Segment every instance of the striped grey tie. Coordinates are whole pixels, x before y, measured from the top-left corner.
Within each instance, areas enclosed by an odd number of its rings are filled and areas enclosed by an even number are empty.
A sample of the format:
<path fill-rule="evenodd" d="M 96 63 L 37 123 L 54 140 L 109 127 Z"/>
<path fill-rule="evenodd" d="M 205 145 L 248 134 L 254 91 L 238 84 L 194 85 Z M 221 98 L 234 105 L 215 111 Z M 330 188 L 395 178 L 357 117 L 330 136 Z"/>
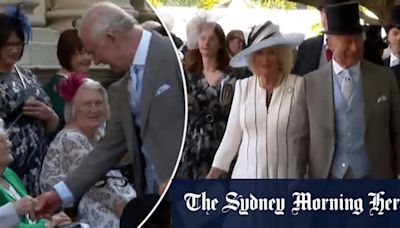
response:
<path fill-rule="evenodd" d="M 343 76 L 341 83 L 341 90 L 342 94 L 346 101 L 349 106 L 351 99 L 354 90 L 355 84 L 353 79 L 351 75 L 351 71 L 349 70 L 343 70 L 341 73 Z"/>

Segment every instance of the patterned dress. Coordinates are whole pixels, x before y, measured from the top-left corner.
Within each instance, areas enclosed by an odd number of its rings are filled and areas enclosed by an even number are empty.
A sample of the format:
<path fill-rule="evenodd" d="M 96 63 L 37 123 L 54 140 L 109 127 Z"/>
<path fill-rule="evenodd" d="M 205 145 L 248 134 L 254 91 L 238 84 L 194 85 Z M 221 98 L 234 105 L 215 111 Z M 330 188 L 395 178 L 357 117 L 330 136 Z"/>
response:
<path fill-rule="evenodd" d="M 39 193 L 38 177 L 40 172 L 40 168 L 49 142 L 44 122 L 32 117 L 21 115 L 23 105 L 27 98 L 32 96 L 37 100 L 42 102 L 51 107 L 50 100 L 37 82 L 36 78 L 30 71 L 26 71 L 19 68 L 20 73 L 0 73 L 0 116 L 5 122 L 5 127 L 9 128 L 9 139 L 12 144 L 12 153 L 14 160 L 9 167 L 20 177 L 27 189 L 28 194 L 34 196 Z"/>
<path fill-rule="evenodd" d="M 83 195 L 79 203 L 78 208 L 77 221 L 88 224 L 92 227 L 115 228 L 119 228 L 119 217 L 115 214 L 117 206 L 127 202 L 136 197 L 136 192 L 119 170 L 111 170 L 106 175 L 106 177 L 99 181 Z M 64 129 L 59 132 L 54 140 L 50 145 L 43 163 L 42 171 L 40 177 L 40 186 L 43 191 L 47 191 L 51 189 L 53 185 L 64 179 L 67 175 L 77 168 L 93 148 L 93 145 L 86 136 L 77 130 L 73 129 Z"/>
<path fill-rule="evenodd" d="M 235 79 L 226 74 L 215 86 L 210 86 L 204 77 L 199 75 L 193 75 L 189 73 L 187 76 L 189 110 L 187 130 L 185 145 L 179 170 L 178 177 L 190 179 L 194 179 L 205 178 L 210 168 L 217 150 L 224 134 L 232 100 Z M 225 91 L 229 95 L 224 97 L 221 91 Z"/>

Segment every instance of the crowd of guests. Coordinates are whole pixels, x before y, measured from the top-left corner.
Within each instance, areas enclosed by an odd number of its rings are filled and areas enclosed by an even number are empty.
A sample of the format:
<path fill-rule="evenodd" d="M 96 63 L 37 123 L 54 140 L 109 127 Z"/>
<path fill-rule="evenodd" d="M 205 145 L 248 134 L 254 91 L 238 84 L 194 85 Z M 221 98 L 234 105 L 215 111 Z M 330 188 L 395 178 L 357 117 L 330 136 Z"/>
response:
<path fill-rule="evenodd" d="M 358 3 L 345 0 L 323 0 L 318 5 L 324 30 L 322 34 L 305 40 L 303 34 L 281 34 L 277 25 L 270 21 L 254 26 L 246 38 L 240 30 L 232 30 L 226 37 L 224 46 L 220 38 L 219 25 L 200 13 L 188 23 L 188 48 L 197 51 L 199 67 L 195 81 L 192 67 L 193 51 L 187 52 L 184 60 L 188 91 L 189 112 L 187 134 L 179 171 L 176 177 L 193 179 L 204 178 L 329 178 L 339 179 L 348 178 L 395 178 L 399 175 L 400 159 L 399 90 L 397 84 L 400 80 L 399 50 L 400 6 L 394 6 L 389 25 L 360 25 Z M 216 80 L 207 68 L 209 56 L 204 47 L 221 51 L 228 49 L 230 63 L 224 66 L 225 74 L 219 73 L 220 84 L 215 88 Z M 204 35 L 208 32 L 210 23 L 214 25 L 214 38 L 204 45 Z M 389 45 L 391 52 L 389 58 L 383 58 L 384 51 Z M 380 32 L 386 28 L 388 45 L 383 39 Z M 225 57 L 214 60 L 214 66 L 220 66 Z M 235 95 L 225 96 L 228 91 Z M 223 83 L 227 77 L 233 79 Z M 220 45 L 214 45 L 218 39 Z M 190 43 L 196 44 L 189 48 Z"/>

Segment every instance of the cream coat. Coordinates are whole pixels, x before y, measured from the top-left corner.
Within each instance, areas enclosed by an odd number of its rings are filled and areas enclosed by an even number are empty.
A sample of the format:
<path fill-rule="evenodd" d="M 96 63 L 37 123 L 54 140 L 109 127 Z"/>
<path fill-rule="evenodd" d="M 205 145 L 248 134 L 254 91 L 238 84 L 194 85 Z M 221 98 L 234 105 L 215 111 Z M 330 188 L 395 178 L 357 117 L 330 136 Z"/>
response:
<path fill-rule="evenodd" d="M 266 91 L 260 87 L 259 81 L 256 76 L 237 81 L 231 110 L 225 134 L 219 148 L 216 153 L 212 166 L 228 172 L 230 165 L 236 154 L 239 155 L 232 174 L 232 178 L 288 178 L 288 166 L 287 131 L 289 116 L 291 112 L 292 102 L 300 87 L 303 78 L 293 75 L 288 75 L 284 80 L 280 86 L 274 89 L 272 99 L 268 111 L 266 105 Z"/>

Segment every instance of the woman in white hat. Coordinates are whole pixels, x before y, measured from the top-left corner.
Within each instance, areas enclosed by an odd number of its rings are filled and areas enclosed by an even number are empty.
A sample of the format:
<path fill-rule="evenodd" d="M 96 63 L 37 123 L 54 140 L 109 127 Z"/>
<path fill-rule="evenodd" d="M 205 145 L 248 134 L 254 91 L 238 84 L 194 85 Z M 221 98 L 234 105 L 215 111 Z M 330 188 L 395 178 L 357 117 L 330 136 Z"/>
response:
<path fill-rule="evenodd" d="M 229 170 L 232 161 L 237 154 L 237 160 L 232 173 L 232 178 L 288 178 L 289 156 L 287 151 L 286 134 L 292 103 L 299 89 L 302 79 L 301 77 L 290 74 L 293 62 L 292 49 L 302 42 L 304 35 L 300 34 L 281 35 L 278 26 L 269 21 L 261 25 L 255 26 L 249 34 L 248 47 L 236 55 L 230 62 L 231 67 L 241 67 L 248 66 L 253 73 L 253 76 L 236 82 L 233 101 L 224 137 L 217 151 L 211 168 L 206 178 L 218 178 Z"/>

